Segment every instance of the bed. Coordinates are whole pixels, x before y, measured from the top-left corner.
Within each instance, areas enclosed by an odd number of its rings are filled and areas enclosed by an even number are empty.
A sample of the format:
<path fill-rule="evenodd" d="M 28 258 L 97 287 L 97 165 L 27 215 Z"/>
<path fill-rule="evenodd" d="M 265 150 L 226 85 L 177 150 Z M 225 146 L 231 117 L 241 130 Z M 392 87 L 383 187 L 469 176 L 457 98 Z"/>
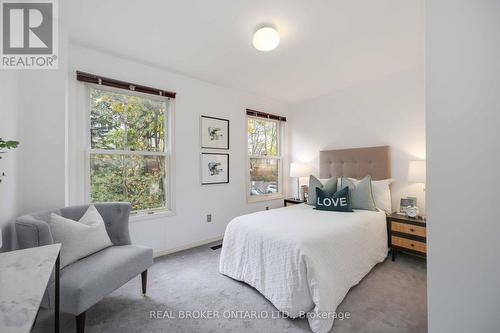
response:
<path fill-rule="evenodd" d="M 303 316 L 307 317 L 311 330 L 317 333 L 327 332 L 331 329 L 336 315 L 335 311 L 351 287 L 355 285 L 377 264 L 386 258 L 388 249 L 385 212 L 357 210 L 353 213 L 318 211 L 305 203 L 294 206 L 240 216 L 232 220 L 226 228 L 220 260 L 220 273 L 246 283 L 255 288 L 262 294 L 279 310 L 291 318 Z M 320 151 L 320 177 L 345 176 L 360 178 L 370 173 L 375 180 L 390 178 L 388 147 L 376 147 L 340 150 Z"/>

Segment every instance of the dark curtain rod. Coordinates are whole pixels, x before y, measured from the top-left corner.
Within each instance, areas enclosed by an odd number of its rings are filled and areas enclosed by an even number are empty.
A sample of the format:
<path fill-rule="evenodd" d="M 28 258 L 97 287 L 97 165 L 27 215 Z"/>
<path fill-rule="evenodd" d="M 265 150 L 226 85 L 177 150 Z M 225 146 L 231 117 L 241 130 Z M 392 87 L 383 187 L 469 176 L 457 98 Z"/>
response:
<path fill-rule="evenodd" d="M 250 116 L 258 117 L 267 119 L 271 119 L 275 120 L 282 121 L 286 122 L 286 117 L 277 115 L 275 115 L 263 112 L 250 109 L 246 109 L 246 114 Z"/>
<path fill-rule="evenodd" d="M 159 96 L 163 96 L 171 98 L 176 98 L 176 93 L 165 90 L 153 88 L 146 86 L 132 83 L 109 78 L 80 71 L 76 71 L 78 81 L 79 81 L 97 84 L 100 85 L 118 88 L 148 94 Z"/>

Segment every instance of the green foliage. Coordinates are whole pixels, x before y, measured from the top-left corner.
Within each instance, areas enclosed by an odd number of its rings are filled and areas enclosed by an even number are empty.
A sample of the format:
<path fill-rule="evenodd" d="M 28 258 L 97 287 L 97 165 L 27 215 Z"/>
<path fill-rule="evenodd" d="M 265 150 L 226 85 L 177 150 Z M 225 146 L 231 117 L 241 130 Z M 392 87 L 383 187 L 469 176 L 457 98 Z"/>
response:
<path fill-rule="evenodd" d="M 278 122 L 263 119 L 249 118 L 247 130 L 248 134 L 248 147 L 249 155 L 272 156 L 278 155 Z"/>
<path fill-rule="evenodd" d="M 166 102 L 158 100 L 95 89 L 91 89 L 91 147 L 95 149 L 140 151 L 145 153 L 140 155 L 112 154 L 91 154 L 91 202 L 114 201 L 131 201 L 133 211 L 166 207 L 165 180 L 165 156 L 147 155 L 147 152 L 163 152 L 165 148 L 165 124 Z"/>
<path fill-rule="evenodd" d="M 139 210 L 161 208 L 165 206 L 165 190 L 164 186 L 165 170 L 164 157 L 158 156 L 138 156 L 91 154 L 91 198 L 92 202 L 116 201 L 127 201 L 131 202 L 133 210 Z"/>
<path fill-rule="evenodd" d="M 128 149 L 138 151 L 164 151 L 165 141 L 164 143 L 165 131 L 164 126 L 166 106 L 164 101 L 159 101 L 152 99 L 115 93 L 96 89 L 91 89 L 91 144 L 92 148 L 101 149 L 118 149 L 123 150 Z"/>
<path fill-rule="evenodd" d="M 6 141 L 1 138 L 0 139 L 0 153 L 4 153 L 6 149 L 13 149 L 18 147 L 19 143 L 18 141 L 8 140 Z"/>
<path fill-rule="evenodd" d="M 14 149 L 18 147 L 19 143 L 18 141 L 8 140 L 6 141 L 1 138 L 0 139 L 0 154 L 2 154 L 6 152 L 6 150 Z M 0 174 L 0 182 L 1 184 L 2 180 L 1 178 L 5 176 L 5 174 L 6 173 L 2 172 Z M 2 159 L 2 156 L 0 156 L 0 159 Z"/>
<path fill-rule="evenodd" d="M 279 160 L 274 158 L 266 158 L 266 156 L 279 156 L 279 123 L 275 121 L 256 118 L 248 118 L 247 133 L 248 154 L 250 155 L 250 167 L 251 195 L 258 195 L 274 193 L 270 187 L 272 185 L 277 190 L 279 177 Z"/>
<path fill-rule="evenodd" d="M 278 178 L 278 164 L 276 159 L 256 158 L 250 158 L 250 172 L 252 181 L 277 182 Z"/>

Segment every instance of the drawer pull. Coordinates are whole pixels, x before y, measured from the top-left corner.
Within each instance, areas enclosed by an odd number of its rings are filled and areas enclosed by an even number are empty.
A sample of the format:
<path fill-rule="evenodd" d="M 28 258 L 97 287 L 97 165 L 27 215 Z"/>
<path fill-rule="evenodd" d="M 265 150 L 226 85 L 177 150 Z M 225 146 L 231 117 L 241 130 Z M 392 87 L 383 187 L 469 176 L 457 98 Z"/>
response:
<path fill-rule="evenodd" d="M 416 231 L 412 228 L 410 228 L 410 231 L 412 232 Z"/>
<path fill-rule="evenodd" d="M 413 247 L 416 246 L 412 243 L 410 244 L 412 248 Z"/>

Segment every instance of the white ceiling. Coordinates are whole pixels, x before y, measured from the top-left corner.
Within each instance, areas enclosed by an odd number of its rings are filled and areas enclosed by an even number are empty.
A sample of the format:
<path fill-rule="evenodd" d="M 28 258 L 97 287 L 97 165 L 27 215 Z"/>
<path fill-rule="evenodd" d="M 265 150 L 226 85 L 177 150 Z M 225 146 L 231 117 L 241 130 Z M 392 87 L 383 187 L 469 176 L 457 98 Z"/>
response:
<path fill-rule="evenodd" d="M 393 73 L 410 69 L 423 63 L 423 0 L 191 0 L 165 1 L 81 0 L 64 3 L 65 22 L 68 26 L 71 41 L 137 59 L 193 77 L 214 83 L 264 95 L 289 103 L 293 103 L 345 88 L 361 82 L 375 80 Z M 265 53 L 255 50 L 251 43 L 253 33 L 261 24 L 272 23 L 281 34 L 281 43 L 274 51 Z"/>

